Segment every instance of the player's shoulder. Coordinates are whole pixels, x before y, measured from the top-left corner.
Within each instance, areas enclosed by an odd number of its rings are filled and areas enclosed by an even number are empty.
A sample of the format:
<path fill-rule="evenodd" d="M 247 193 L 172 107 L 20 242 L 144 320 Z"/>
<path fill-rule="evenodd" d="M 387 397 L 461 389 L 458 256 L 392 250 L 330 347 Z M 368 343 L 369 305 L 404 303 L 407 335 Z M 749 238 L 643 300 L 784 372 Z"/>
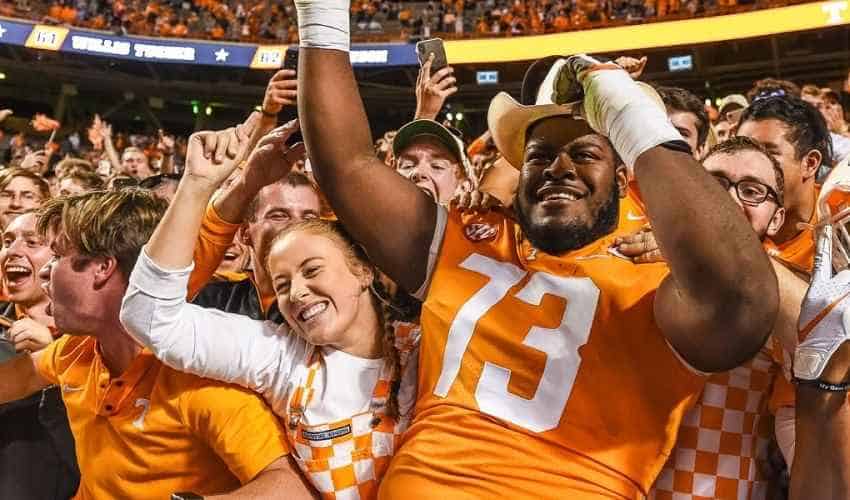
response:
<path fill-rule="evenodd" d="M 513 236 L 515 221 L 507 214 L 500 210 L 492 210 L 480 213 L 464 211 L 449 207 L 446 220 L 446 239 L 461 239 L 470 244 L 489 243 L 507 237 Z"/>
<path fill-rule="evenodd" d="M 57 371 L 61 373 L 72 365 L 82 363 L 87 363 L 92 361 L 96 352 L 96 341 L 95 337 L 70 335 L 67 334 L 60 337 L 48 346 L 50 356 L 51 354 L 56 364 Z"/>

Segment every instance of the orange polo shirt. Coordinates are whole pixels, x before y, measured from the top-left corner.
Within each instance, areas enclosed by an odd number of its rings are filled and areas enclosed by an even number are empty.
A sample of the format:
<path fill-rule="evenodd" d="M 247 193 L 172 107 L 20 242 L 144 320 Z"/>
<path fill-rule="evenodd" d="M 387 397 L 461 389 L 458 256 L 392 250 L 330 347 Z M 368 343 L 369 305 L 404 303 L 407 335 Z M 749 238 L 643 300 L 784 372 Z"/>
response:
<path fill-rule="evenodd" d="M 288 454 L 284 433 L 276 417 L 257 395 L 244 389 L 176 371 L 162 364 L 149 351 L 143 351 L 120 377 L 111 377 L 101 358 L 97 341 L 91 337 L 65 335 L 43 350 L 38 359 L 38 371 L 45 379 L 60 386 L 76 445 L 76 452 L 82 476 L 76 499 L 135 498 L 168 499 L 173 492 L 190 491 L 203 495 L 229 492 L 252 480 L 256 475 L 281 456 Z"/>

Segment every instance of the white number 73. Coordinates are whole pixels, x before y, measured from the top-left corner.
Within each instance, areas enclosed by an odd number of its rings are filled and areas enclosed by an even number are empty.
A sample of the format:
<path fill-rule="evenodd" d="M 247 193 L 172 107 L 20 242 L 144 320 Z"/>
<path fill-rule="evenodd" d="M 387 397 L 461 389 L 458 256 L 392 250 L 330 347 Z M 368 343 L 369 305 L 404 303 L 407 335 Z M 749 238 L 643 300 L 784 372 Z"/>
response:
<path fill-rule="evenodd" d="M 544 432 L 557 427 L 573 386 L 581 361 L 578 350 L 588 340 L 599 296 L 599 290 L 590 278 L 574 278 L 560 277 L 537 271 L 515 297 L 529 304 L 539 306 L 544 295 L 551 294 L 565 299 L 566 307 L 559 326 L 554 329 L 531 327 L 522 344 L 546 353 L 546 363 L 533 399 L 526 399 L 507 391 L 512 371 L 487 360 L 484 365 L 475 393 L 476 401 L 481 411 L 535 432 Z M 509 291 L 521 281 L 527 272 L 510 263 L 502 262 L 474 253 L 459 265 L 463 268 L 486 276 L 491 279 L 461 307 L 449 330 L 441 373 L 433 394 L 445 398 L 458 375 L 462 360 L 478 322 L 486 313 L 506 297 Z"/>

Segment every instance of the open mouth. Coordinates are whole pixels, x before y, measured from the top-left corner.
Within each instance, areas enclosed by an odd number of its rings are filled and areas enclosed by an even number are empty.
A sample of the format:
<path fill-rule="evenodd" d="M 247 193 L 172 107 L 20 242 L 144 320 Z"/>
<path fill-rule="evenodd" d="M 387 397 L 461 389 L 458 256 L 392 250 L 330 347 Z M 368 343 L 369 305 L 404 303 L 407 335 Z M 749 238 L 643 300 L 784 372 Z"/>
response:
<path fill-rule="evenodd" d="M 234 252 L 225 252 L 223 259 L 223 260 L 228 261 L 233 261 L 237 259 L 240 255 L 238 253 Z"/>
<path fill-rule="evenodd" d="M 438 196 L 436 192 L 433 187 L 427 184 L 417 184 L 417 188 L 418 187 L 433 199 L 436 201 L 438 200 Z"/>
<path fill-rule="evenodd" d="M 329 302 L 323 301 L 301 308 L 301 309 L 296 316 L 299 321 L 303 323 L 309 323 L 327 310 Z"/>
<path fill-rule="evenodd" d="M 3 271 L 9 286 L 16 287 L 22 286 L 24 284 L 33 276 L 33 272 L 30 268 L 20 265 L 12 264 L 4 267 Z"/>
<path fill-rule="evenodd" d="M 572 186 L 562 185 L 546 185 L 537 191 L 538 199 L 543 202 L 570 202 L 577 201 L 587 196 L 587 192 Z"/>

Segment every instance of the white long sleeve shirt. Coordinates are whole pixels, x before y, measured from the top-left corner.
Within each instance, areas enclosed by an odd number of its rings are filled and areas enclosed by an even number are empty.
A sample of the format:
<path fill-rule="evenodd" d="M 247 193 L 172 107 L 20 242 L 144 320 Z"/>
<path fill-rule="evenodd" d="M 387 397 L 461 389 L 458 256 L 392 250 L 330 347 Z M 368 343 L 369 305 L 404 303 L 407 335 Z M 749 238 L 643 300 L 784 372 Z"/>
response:
<path fill-rule="evenodd" d="M 121 321 L 132 337 L 151 351 L 165 364 L 175 369 L 204 377 L 237 384 L 262 394 L 275 413 L 284 417 L 291 392 L 306 376 L 312 346 L 282 325 L 251 319 L 245 316 L 200 307 L 186 302 L 187 284 L 193 266 L 179 270 L 165 270 L 156 265 L 143 250 L 131 275 L 121 310 Z M 314 384 L 314 398 L 302 417 L 312 425 L 340 420 L 369 410 L 369 403 L 384 360 L 359 358 L 330 347 L 321 347 L 322 362 Z M 402 414 L 409 413 L 415 398 L 418 351 L 410 355 L 411 362 L 403 370 L 399 404 Z"/>

